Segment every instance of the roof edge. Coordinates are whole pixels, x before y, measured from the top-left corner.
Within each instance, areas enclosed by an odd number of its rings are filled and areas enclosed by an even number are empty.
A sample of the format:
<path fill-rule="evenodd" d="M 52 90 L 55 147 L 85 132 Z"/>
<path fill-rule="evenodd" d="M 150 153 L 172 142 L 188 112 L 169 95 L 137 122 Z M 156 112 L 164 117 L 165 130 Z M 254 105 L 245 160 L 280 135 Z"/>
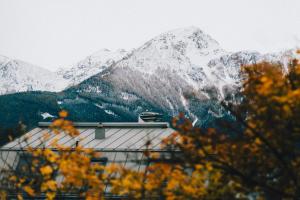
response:
<path fill-rule="evenodd" d="M 169 128 L 169 123 L 165 122 L 148 122 L 144 123 L 132 122 L 106 122 L 102 123 L 98 122 L 75 122 L 72 124 L 76 127 L 81 127 L 100 128 L 104 127 L 102 128 Z M 40 127 L 48 127 L 53 123 L 49 122 L 39 122 L 38 125 Z"/>

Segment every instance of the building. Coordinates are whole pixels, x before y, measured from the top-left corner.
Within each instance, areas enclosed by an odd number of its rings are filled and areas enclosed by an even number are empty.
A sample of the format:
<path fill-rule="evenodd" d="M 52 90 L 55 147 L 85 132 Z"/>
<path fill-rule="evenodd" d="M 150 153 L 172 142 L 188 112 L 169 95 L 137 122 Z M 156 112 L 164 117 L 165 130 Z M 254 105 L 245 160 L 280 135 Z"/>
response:
<path fill-rule="evenodd" d="M 126 123 L 87 123 L 89 122 L 74 123 L 74 126 L 79 130 L 80 134 L 76 137 L 73 138 L 66 134 L 62 133 L 58 135 L 52 133 L 49 127 L 50 123 L 44 122 L 39 123 L 39 126 L 20 137 L 5 145 L 1 149 L 1 154 L 0 165 L 1 169 L 13 168 L 15 170 L 19 168 L 24 162 L 23 154 L 24 155 L 23 149 L 27 147 L 40 148 L 47 148 L 51 142 L 56 138 L 58 139 L 58 144 L 73 147 L 79 144 L 86 148 L 92 148 L 96 151 L 101 152 L 101 159 L 94 161 L 105 165 L 109 163 L 117 163 L 129 168 L 137 170 L 142 170 L 145 166 L 143 159 L 144 155 L 143 153 L 146 149 L 153 152 L 164 152 L 165 150 L 161 149 L 161 145 L 162 139 L 171 135 L 175 131 L 171 128 L 170 128 L 168 123 L 162 122 L 151 122 Z M 42 139 L 45 133 L 50 133 L 50 137 L 44 142 Z M 147 148 L 145 144 L 150 141 L 151 145 Z"/>

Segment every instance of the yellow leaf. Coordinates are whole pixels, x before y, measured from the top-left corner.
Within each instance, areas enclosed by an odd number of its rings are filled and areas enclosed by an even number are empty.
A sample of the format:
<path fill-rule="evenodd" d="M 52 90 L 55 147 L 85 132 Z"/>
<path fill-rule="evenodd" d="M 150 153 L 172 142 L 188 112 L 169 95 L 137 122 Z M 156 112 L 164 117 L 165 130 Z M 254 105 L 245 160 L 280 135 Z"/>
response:
<path fill-rule="evenodd" d="M 213 169 L 212 164 L 207 162 L 205 165 L 205 166 L 208 171 L 212 171 Z"/>
<path fill-rule="evenodd" d="M 23 200 L 23 198 L 21 194 L 18 194 L 17 197 L 18 200 Z"/>
<path fill-rule="evenodd" d="M 56 194 L 55 192 L 47 192 L 46 194 L 47 200 L 51 200 L 55 198 Z"/>
<path fill-rule="evenodd" d="M 63 121 L 65 120 L 62 119 L 56 119 L 58 120 L 54 120 L 52 123 L 52 126 L 57 127 L 61 127 L 63 125 Z"/>
<path fill-rule="evenodd" d="M 34 190 L 29 186 L 24 186 L 23 188 L 25 192 L 31 196 L 34 196 Z"/>
<path fill-rule="evenodd" d="M 256 138 L 254 142 L 256 143 L 254 144 L 261 145 L 262 144 L 261 140 L 258 138 Z"/>
<path fill-rule="evenodd" d="M 43 176 L 44 175 L 48 175 L 52 174 L 53 170 L 51 166 L 47 165 L 48 166 L 41 167 L 40 170 Z"/>
<path fill-rule="evenodd" d="M 59 116 L 62 118 L 64 118 L 68 116 L 68 115 L 67 111 L 63 110 L 59 112 Z"/>
<path fill-rule="evenodd" d="M 51 180 L 47 181 L 48 188 L 53 191 L 56 191 L 57 186 L 55 181 L 54 180 Z"/>
<path fill-rule="evenodd" d="M 46 155 L 47 160 L 51 162 L 51 163 L 55 162 L 58 158 L 57 154 L 55 154 L 52 150 L 48 149 L 45 149 L 44 152 L 45 157 Z"/>

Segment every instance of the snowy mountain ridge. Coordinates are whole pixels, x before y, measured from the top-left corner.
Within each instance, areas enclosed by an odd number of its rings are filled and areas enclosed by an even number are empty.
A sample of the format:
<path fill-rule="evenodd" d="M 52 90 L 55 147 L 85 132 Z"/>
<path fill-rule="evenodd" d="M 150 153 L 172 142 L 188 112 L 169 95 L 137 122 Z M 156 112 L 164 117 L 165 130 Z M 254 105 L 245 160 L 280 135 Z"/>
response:
<path fill-rule="evenodd" d="M 20 92 L 31 91 L 47 91 L 58 92 L 63 90 L 71 86 L 75 85 L 92 76 L 100 72 L 107 67 L 113 64 L 117 61 L 121 59 L 128 54 L 125 50 L 117 50 L 116 52 L 112 52 L 106 49 L 104 49 L 95 53 L 81 61 L 77 64 L 73 66 L 69 69 L 61 69 L 56 72 L 52 72 L 48 70 L 32 64 L 27 63 L 23 61 L 9 58 L 4 56 L 0 56 L 0 95 Z"/>
<path fill-rule="evenodd" d="M 216 41 L 196 27 L 187 27 L 189 28 L 178 29 L 164 33 L 147 42 L 139 48 L 132 51 L 133 52 L 116 63 L 72 88 L 72 92 L 79 96 L 85 96 L 89 99 L 95 99 L 98 105 L 100 99 L 117 107 L 126 104 L 133 109 L 133 113 L 138 113 L 144 111 L 150 105 L 154 105 L 159 108 L 160 112 L 173 116 L 180 112 L 185 112 L 193 119 L 201 119 L 198 123 L 205 123 L 205 119 L 218 116 L 222 116 L 220 113 L 220 108 L 212 106 L 213 102 L 217 103 L 222 99 L 233 98 L 241 84 L 241 65 L 246 65 L 260 62 L 264 60 L 275 62 L 286 62 L 293 57 L 292 50 L 278 53 L 279 54 L 263 54 L 253 51 L 227 52 Z M 147 102 L 146 106 L 141 102 Z"/>
<path fill-rule="evenodd" d="M 159 35 L 150 40 L 140 47 L 132 51 L 128 52 L 124 50 L 111 51 L 107 49 L 103 49 L 87 57 L 68 69 L 64 69 L 54 72 L 26 63 L 22 61 L 0 56 L 0 94 L 5 94 L 26 91 L 61 91 L 67 88 L 77 85 L 91 77 L 100 73 L 104 77 L 103 71 L 112 72 L 120 77 L 113 77 L 120 80 L 113 81 L 124 88 L 123 93 L 126 93 L 125 89 L 129 90 L 143 90 L 147 87 L 151 87 L 152 81 L 156 79 L 163 81 L 165 85 L 173 84 L 173 87 L 180 85 L 177 89 L 177 94 L 181 94 L 189 87 L 201 96 L 206 97 L 210 96 L 205 91 L 212 88 L 216 90 L 218 98 L 226 96 L 226 93 L 239 84 L 240 80 L 240 65 L 245 64 L 250 64 L 264 60 L 285 62 L 294 55 L 292 51 L 287 51 L 274 54 L 269 54 L 263 55 L 257 52 L 248 51 L 234 52 L 228 52 L 220 47 L 218 42 L 197 27 L 186 27 L 188 28 L 175 29 Z M 129 83 L 130 79 L 146 79 L 138 85 L 125 85 L 122 81 Z M 169 106 L 174 106 L 169 99 L 168 101 Z M 145 87 L 146 82 L 151 85 Z M 131 73 L 127 78 L 126 73 Z M 131 76 L 136 73 L 136 77 Z M 118 74 L 116 70 L 120 71 Z"/>
<path fill-rule="evenodd" d="M 26 91 L 33 91 L 37 90 L 46 91 L 60 91 L 66 87 L 67 83 L 66 81 L 62 79 L 55 73 L 37 66 L 18 60 L 12 59 L 2 56 L 0 56 L 0 94 L 6 94 L 19 92 Z"/>
<path fill-rule="evenodd" d="M 247 65 L 263 61 L 280 62 L 286 67 L 291 58 L 295 58 L 295 50 L 282 51 L 277 53 L 263 54 L 253 51 L 228 52 L 221 47 L 218 42 L 196 27 L 187 27 L 166 32 L 153 38 L 138 48 L 127 52 L 123 50 L 112 51 L 103 49 L 89 56 L 67 69 L 63 69 L 56 72 L 52 72 L 21 61 L 0 56 L 0 94 L 17 93 L 8 95 L 0 95 L 0 101 L 2 106 L 0 110 L 2 126 L 16 126 L 22 119 L 30 127 L 35 127 L 38 121 L 50 121 L 60 109 L 68 110 L 73 121 L 96 121 L 124 122 L 135 121 L 141 112 L 150 111 L 162 113 L 166 122 L 181 111 L 200 127 L 216 127 L 219 119 L 231 120 L 232 116 L 220 104 L 220 100 L 226 100 L 235 99 L 242 82 L 241 65 Z M 62 92 L 34 92 L 16 93 L 22 91 L 38 91 L 64 91 Z"/>
<path fill-rule="evenodd" d="M 98 51 L 87 57 L 73 66 L 69 69 L 61 69 L 56 73 L 61 77 L 69 82 L 69 86 L 73 86 L 96 74 L 101 72 L 109 66 L 113 65 L 114 64 L 118 61 L 127 56 L 130 53 L 122 49 L 120 49 L 115 51 L 111 51 L 107 49 L 102 49 Z"/>

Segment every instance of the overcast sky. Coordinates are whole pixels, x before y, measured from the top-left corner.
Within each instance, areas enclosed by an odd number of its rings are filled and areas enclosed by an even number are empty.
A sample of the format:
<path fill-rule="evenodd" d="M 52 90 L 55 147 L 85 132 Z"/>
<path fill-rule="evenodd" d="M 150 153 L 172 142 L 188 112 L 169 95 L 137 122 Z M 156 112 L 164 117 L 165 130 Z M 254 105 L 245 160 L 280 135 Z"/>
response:
<path fill-rule="evenodd" d="M 197 26 L 217 40 L 224 48 L 231 51 L 246 50 L 257 50 L 262 52 L 277 51 L 281 49 L 300 46 L 300 0 L 295 0 L 0 0 L 0 54 L 10 57 L 20 59 L 53 70 L 73 64 L 99 49 L 106 48 L 114 50 L 120 48 L 129 49 L 136 48 L 153 37 L 163 32 L 180 27 Z"/>

